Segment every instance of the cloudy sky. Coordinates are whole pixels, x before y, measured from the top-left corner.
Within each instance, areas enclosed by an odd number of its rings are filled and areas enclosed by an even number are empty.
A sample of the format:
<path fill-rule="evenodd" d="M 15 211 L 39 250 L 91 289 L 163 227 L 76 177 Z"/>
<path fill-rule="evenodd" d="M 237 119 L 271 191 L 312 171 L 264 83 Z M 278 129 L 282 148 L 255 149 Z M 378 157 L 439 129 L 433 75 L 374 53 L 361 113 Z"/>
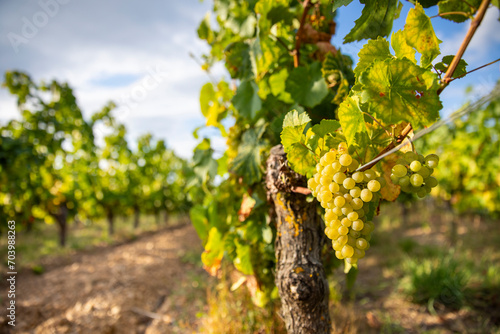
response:
<path fill-rule="evenodd" d="M 205 124 L 198 107 L 199 89 L 209 79 L 188 53 L 199 55 L 208 50 L 204 42 L 197 40 L 196 29 L 199 22 L 211 8 L 211 1 L 200 2 L 196 0 L 170 1 L 151 0 L 147 2 L 110 0 L 106 1 L 92 0 L 83 1 L 71 0 L 0 0 L 0 72 L 16 69 L 28 72 L 36 81 L 54 79 L 67 82 L 72 86 L 86 117 L 100 109 L 107 101 L 112 100 L 120 105 L 115 114 L 117 118 L 126 124 L 132 140 L 149 131 L 159 138 L 165 138 L 169 146 L 183 157 L 190 157 L 196 142 L 191 133 L 196 127 Z M 499 13 L 497 9 L 491 9 L 484 20 L 465 55 L 471 69 L 498 58 L 500 54 Z M 459 107 L 464 100 L 463 88 L 472 84 L 477 87 L 477 94 L 487 92 L 500 77 L 499 63 L 453 83 L 442 95 L 446 113 Z M 454 54 L 467 30 L 468 24 L 457 25 L 436 17 L 433 21 L 438 36 L 446 36 L 441 47 L 444 54 Z M 339 9 L 338 34 L 333 41 L 336 46 L 354 24 L 353 20 L 359 16 L 361 7 L 356 5 Z M 18 116 L 14 98 L 4 88 L 0 92 L 0 124 Z M 351 55 L 356 61 L 361 42 L 342 46 L 343 52 Z M 395 24 L 397 29 L 402 28 L 407 13 L 411 5 L 406 2 L 400 17 Z M 222 146 L 224 141 L 220 138 L 215 138 L 216 146 Z M 221 76 L 225 73 L 220 68 L 215 71 L 216 76 Z M 216 131 L 205 131 L 204 135 L 211 135 Z"/>

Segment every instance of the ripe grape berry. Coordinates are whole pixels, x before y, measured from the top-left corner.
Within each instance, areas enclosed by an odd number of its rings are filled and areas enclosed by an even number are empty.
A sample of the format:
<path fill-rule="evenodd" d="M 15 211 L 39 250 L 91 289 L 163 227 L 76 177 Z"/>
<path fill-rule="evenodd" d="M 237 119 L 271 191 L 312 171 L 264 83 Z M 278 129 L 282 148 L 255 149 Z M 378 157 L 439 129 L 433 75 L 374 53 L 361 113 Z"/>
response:
<path fill-rule="evenodd" d="M 355 171 L 359 166 L 359 162 L 349 154 L 346 143 L 341 143 L 337 150 L 332 150 L 323 155 L 316 167 L 316 175 L 307 181 L 309 188 L 325 210 L 324 218 L 326 227 L 324 232 L 332 241 L 332 246 L 338 259 L 346 259 L 347 263 L 355 264 L 361 258 L 365 256 L 365 252 L 369 247 L 369 242 L 374 226 L 372 222 L 367 220 L 366 214 L 369 210 L 368 205 L 371 201 L 377 202 L 380 198 L 378 194 L 379 190 L 385 185 L 385 181 L 375 170 L 371 169 L 364 171 Z"/>

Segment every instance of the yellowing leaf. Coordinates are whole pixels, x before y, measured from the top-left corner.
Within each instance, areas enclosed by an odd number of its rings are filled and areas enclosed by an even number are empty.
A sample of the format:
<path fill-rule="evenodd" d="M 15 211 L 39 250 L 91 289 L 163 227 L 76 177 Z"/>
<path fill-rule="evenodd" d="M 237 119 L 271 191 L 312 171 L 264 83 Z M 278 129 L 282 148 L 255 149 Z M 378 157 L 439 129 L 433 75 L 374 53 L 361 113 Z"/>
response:
<path fill-rule="evenodd" d="M 374 61 L 382 61 L 392 57 L 389 48 L 389 43 L 383 38 L 379 37 L 378 39 L 374 40 L 369 40 L 363 47 L 358 54 L 359 60 L 354 71 L 354 72 L 358 78 L 364 71 L 372 65 Z"/>
<path fill-rule="evenodd" d="M 342 127 L 342 131 L 344 135 L 349 146 L 362 146 L 366 143 L 364 142 L 368 136 L 366 126 L 362 112 L 359 106 L 359 98 L 356 96 L 346 98 L 339 106 L 338 111 L 338 115 L 340 123 Z"/>
<path fill-rule="evenodd" d="M 386 182 L 386 186 L 382 187 L 380 191 L 382 198 L 388 201 L 395 201 L 398 197 L 401 191 L 400 186 L 398 185 L 394 185 L 391 180 L 390 176 L 392 171 L 393 166 L 396 164 L 397 158 L 398 157 L 394 154 L 388 156 L 381 161 L 381 165 L 384 178 Z"/>
<path fill-rule="evenodd" d="M 415 49 L 408 45 L 403 31 L 400 30 L 392 34 L 391 39 L 391 45 L 395 52 L 397 58 L 401 59 L 406 58 L 416 64 L 415 53 L 416 53 Z"/>
<path fill-rule="evenodd" d="M 441 42 L 436 36 L 429 17 L 425 13 L 421 5 L 417 3 L 414 9 L 410 9 L 406 21 L 404 28 L 405 37 L 408 44 L 416 49 L 421 54 L 420 65 L 425 68 L 430 65 L 432 61 L 440 54 L 439 45 Z"/>

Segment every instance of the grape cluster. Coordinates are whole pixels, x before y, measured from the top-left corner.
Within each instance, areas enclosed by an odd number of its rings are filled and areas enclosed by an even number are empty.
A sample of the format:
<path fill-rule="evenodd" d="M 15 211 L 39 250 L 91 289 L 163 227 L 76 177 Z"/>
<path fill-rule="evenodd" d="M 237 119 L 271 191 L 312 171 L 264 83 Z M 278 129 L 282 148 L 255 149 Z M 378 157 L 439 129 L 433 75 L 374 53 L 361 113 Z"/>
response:
<path fill-rule="evenodd" d="M 326 224 L 325 233 L 332 240 L 332 244 L 336 257 L 353 264 L 365 256 L 365 252 L 369 247 L 369 242 L 374 226 L 373 222 L 367 220 L 366 215 L 369 210 L 369 205 L 364 205 L 372 201 L 379 201 L 378 191 L 385 185 L 385 181 L 373 168 L 365 171 L 356 171 L 360 163 L 349 154 L 345 143 L 340 143 L 338 150 L 332 150 L 323 155 L 316 167 L 316 173 L 313 178 L 308 180 L 308 186 L 312 193 L 325 209 L 324 219 Z"/>
<path fill-rule="evenodd" d="M 424 198 L 429 192 L 430 194 L 432 188 L 437 186 L 438 182 L 437 179 L 431 176 L 439 161 L 439 157 L 433 153 L 425 157 L 422 155 L 410 151 L 405 153 L 402 158 L 400 158 L 392 169 L 391 180 L 396 185 L 400 185 L 402 191 L 409 193 L 416 193 L 419 198 Z"/>

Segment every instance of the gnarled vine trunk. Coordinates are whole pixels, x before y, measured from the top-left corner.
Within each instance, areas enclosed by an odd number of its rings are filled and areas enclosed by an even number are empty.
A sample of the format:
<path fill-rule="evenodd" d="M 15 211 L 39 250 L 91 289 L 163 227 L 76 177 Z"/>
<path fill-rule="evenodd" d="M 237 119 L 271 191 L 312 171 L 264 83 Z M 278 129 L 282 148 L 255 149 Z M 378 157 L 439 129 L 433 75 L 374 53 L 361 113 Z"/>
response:
<path fill-rule="evenodd" d="M 328 284 L 321 259 L 321 252 L 324 241 L 323 227 L 314 202 L 308 203 L 305 195 L 290 191 L 293 187 L 306 185 L 305 178 L 289 169 L 283 147 L 279 145 L 272 148 L 267 164 L 266 185 L 268 189 L 268 195 L 274 204 L 277 225 L 276 252 L 277 263 L 276 274 L 276 283 L 278 287 L 282 303 L 282 315 L 286 325 L 288 333 L 330 333 L 331 325 L 328 306 L 329 294 Z"/>
<path fill-rule="evenodd" d="M 56 221 L 59 226 L 59 243 L 61 247 L 65 247 L 66 243 L 67 231 L 67 222 L 68 210 L 65 204 L 61 204 L 58 208 L 57 212 L 53 213 L 52 214 Z"/>
<path fill-rule="evenodd" d="M 108 228 L 108 235 L 110 236 L 114 234 L 114 214 L 112 210 L 113 209 L 108 208 L 107 212 Z"/>

